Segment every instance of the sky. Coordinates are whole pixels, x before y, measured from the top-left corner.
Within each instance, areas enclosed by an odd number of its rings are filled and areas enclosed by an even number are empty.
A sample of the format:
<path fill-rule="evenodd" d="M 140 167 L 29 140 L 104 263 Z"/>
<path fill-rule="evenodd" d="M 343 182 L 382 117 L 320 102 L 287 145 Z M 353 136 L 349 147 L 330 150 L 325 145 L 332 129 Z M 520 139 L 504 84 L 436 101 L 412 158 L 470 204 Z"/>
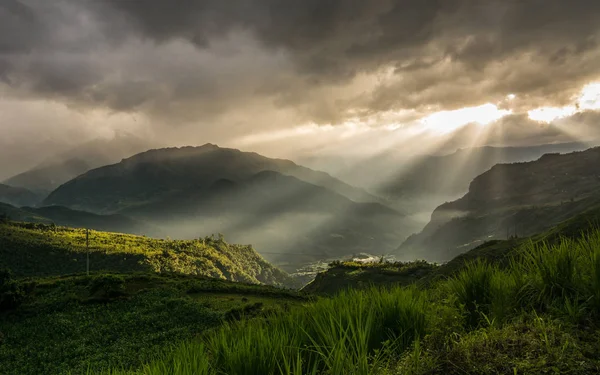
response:
<path fill-rule="evenodd" d="M 93 139 L 128 133 L 161 145 L 200 145 L 208 142 L 278 156 L 373 154 L 389 150 L 401 153 L 430 153 L 477 145 L 523 145 L 596 139 L 600 137 L 600 2 L 591 0 L 181 0 L 0 0 L 0 179 L 21 171 L 52 155 Z"/>

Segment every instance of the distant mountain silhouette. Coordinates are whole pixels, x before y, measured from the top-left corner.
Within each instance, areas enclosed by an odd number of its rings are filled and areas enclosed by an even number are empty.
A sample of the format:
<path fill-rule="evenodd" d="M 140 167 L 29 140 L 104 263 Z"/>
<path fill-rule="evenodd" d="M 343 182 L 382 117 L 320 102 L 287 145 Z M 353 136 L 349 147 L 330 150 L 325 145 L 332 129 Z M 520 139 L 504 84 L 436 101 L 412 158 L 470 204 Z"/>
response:
<path fill-rule="evenodd" d="M 147 143 L 132 135 L 121 134 L 112 139 L 96 139 L 51 158 L 31 169 L 7 179 L 5 183 L 12 186 L 23 187 L 45 196 L 62 184 L 94 168 L 117 162 L 147 148 Z"/>
<path fill-rule="evenodd" d="M 165 197 L 192 189 L 201 189 L 214 184 L 217 180 L 243 181 L 263 171 L 272 171 L 296 177 L 306 182 L 325 187 L 355 201 L 361 202 L 376 202 L 378 198 L 338 180 L 323 172 L 315 171 L 298 165 L 288 160 L 268 158 L 252 152 L 243 152 L 235 149 L 221 148 L 211 143 L 198 147 L 167 148 L 147 151 L 133 156 L 117 164 L 102 167 L 88 172 L 70 181 L 53 192 L 46 200 L 46 204 L 57 204 L 97 212 L 115 212 L 128 207 L 161 200 Z"/>
<path fill-rule="evenodd" d="M 0 184 L 0 202 L 2 202 L 17 206 L 33 205 L 37 205 L 44 197 L 29 190 L 24 188 L 19 187 L 15 187 L 3 184 Z"/>
<path fill-rule="evenodd" d="M 585 151 L 566 154 L 547 154 L 532 162 L 508 164 L 499 164 L 472 180 L 468 193 L 458 200 L 441 205 L 433 212 L 431 220 L 421 233 L 411 236 L 400 247 L 397 254 L 401 257 L 412 257 L 417 254 L 428 259 L 445 261 L 490 239 L 504 239 L 510 236 L 527 236 L 541 232 L 562 221 L 600 205 L 600 148 L 593 148 Z"/>
<path fill-rule="evenodd" d="M 378 198 L 323 173 L 300 166 L 288 160 L 272 159 L 256 154 L 207 144 L 203 146 L 151 150 L 124 160 L 120 163 L 92 170 L 66 183 L 50 194 L 43 204 L 58 205 L 99 213 L 119 213 L 150 222 L 164 230 L 171 237 L 188 238 L 220 232 L 224 233 L 235 242 L 252 243 L 261 252 L 281 254 L 266 258 L 280 260 L 290 253 L 304 261 L 368 250 L 379 253 L 392 250 L 410 233 L 417 229 L 415 224 L 396 211 L 378 202 Z M 296 264 L 300 261 L 289 261 Z"/>
<path fill-rule="evenodd" d="M 0 203 L 0 214 L 10 220 L 36 223 L 51 224 L 53 223 L 60 226 L 67 226 L 77 228 L 85 228 L 110 232 L 119 232 L 144 235 L 147 234 L 159 235 L 161 231 L 157 228 L 152 226 L 119 214 L 105 215 L 100 215 L 82 211 L 72 210 L 66 207 L 56 206 L 35 208 L 31 207 L 24 207 L 18 208 L 8 204 Z"/>

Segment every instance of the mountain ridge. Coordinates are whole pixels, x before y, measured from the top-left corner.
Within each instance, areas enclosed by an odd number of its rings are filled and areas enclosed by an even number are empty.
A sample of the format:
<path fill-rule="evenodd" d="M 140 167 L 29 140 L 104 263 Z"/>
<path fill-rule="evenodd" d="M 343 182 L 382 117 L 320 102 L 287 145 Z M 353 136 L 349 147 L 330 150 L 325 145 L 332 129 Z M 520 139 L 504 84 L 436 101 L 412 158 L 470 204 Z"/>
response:
<path fill-rule="evenodd" d="M 364 247 L 378 252 L 391 250 L 417 227 L 416 223 L 362 190 L 351 186 L 324 173 L 306 168 L 286 159 L 271 159 L 258 154 L 207 144 L 199 147 L 186 147 L 149 150 L 111 165 L 91 170 L 62 185 L 44 201 L 44 205 L 59 205 L 100 214 L 119 213 L 152 223 L 173 238 L 192 238 L 213 233 L 225 233 L 236 242 L 255 244 L 260 251 L 282 254 L 295 253 L 298 259 L 314 261 L 320 252 L 323 257 L 342 256 L 362 251 Z M 272 261 L 289 260 L 283 255 L 278 259 L 268 258 Z"/>
<path fill-rule="evenodd" d="M 445 261 L 488 240 L 495 239 L 505 239 L 511 236 L 527 236 L 535 234 L 575 215 L 596 207 L 600 205 L 600 174 L 597 169 L 600 164 L 600 146 L 586 150 L 565 154 L 552 153 L 544 155 L 535 161 L 509 164 L 498 164 L 472 181 L 468 193 L 457 200 L 439 205 L 432 214 L 430 221 L 420 233 L 411 236 L 396 250 L 399 256 L 415 255 L 421 252 L 430 252 L 436 261 Z"/>
<path fill-rule="evenodd" d="M 51 193 L 45 201 L 45 205 L 54 204 L 69 205 L 62 201 L 61 191 L 68 189 L 70 185 L 79 184 L 86 179 L 113 178 L 134 170 L 138 174 L 150 179 L 154 183 L 159 186 L 169 179 L 169 187 L 179 189 L 206 185 L 214 182 L 219 179 L 239 180 L 264 170 L 270 170 L 296 176 L 305 181 L 326 187 L 339 192 L 353 200 L 378 201 L 378 198 L 351 186 L 325 173 L 300 166 L 289 160 L 283 159 L 272 159 L 253 152 L 244 152 L 236 149 L 224 148 L 209 143 L 198 147 L 191 146 L 151 149 L 122 160 L 121 162 L 93 169 L 69 181 Z M 114 207 L 106 208 L 105 204 L 90 205 L 86 205 L 72 207 L 97 212 L 119 210 Z M 194 170 L 185 167 L 185 161 L 193 161 L 194 157 L 198 163 L 202 163 L 203 171 Z M 128 194 L 134 194 L 127 186 L 117 186 Z M 242 164 L 243 170 L 233 170 L 236 162 Z M 159 179 L 155 178 L 157 173 L 162 173 Z"/>

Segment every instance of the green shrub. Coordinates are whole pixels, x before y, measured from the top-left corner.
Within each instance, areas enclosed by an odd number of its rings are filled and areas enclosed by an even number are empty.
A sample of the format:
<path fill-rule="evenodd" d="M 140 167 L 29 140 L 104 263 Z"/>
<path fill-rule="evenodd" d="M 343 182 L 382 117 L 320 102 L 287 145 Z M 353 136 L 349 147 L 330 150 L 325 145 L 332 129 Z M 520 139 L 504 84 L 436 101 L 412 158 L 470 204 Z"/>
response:
<path fill-rule="evenodd" d="M 243 318 L 252 317 L 258 315 L 262 311 L 263 307 L 263 302 L 257 302 L 252 304 L 248 304 L 242 307 L 237 308 L 233 308 L 227 311 L 224 315 L 224 319 L 228 321 L 240 320 Z"/>
<path fill-rule="evenodd" d="M 25 292 L 21 284 L 20 284 L 12 278 L 10 271 L 6 270 L 0 270 L 0 312 L 11 310 L 17 308 L 21 304 L 25 297 Z"/>
<path fill-rule="evenodd" d="M 125 288 L 125 282 L 123 277 L 116 275 L 110 274 L 105 275 L 101 275 L 95 276 L 90 280 L 89 289 L 90 295 L 99 295 L 110 298 L 118 297 L 124 294 Z"/>

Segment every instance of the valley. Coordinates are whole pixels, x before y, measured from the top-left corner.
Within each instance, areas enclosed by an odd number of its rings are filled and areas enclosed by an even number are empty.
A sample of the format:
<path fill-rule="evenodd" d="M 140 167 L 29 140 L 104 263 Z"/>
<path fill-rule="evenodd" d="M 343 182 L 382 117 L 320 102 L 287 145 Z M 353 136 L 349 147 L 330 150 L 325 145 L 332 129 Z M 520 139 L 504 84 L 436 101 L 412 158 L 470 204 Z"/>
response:
<path fill-rule="evenodd" d="M 346 373 L 361 365 L 360 374 L 428 373 L 434 369 L 455 375 L 454 362 L 472 372 L 576 367 L 582 375 L 600 370 L 592 333 L 598 329 L 596 277 L 600 204 L 598 171 L 600 148 L 565 154 L 545 154 L 537 160 L 495 165 L 472 180 L 467 195 L 436 207 L 424 228 L 409 214 L 395 208 L 394 199 L 375 195 L 330 176 L 286 161 L 208 144 L 203 146 L 151 150 L 113 164 L 90 170 L 65 183 L 36 204 L 26 189 L 8 187 L 0 207 L 0 271 L 0 300 L 0 373 L 131 375 L 171 374 Z M 570 337 L 575 346 L 559 349 L 556 342 L 539 341 L 542 333 Z M 528 360 L 505 350 L 520 329 L 529 332 L 517 338 Z M 545 294 L 548 277 L 553 285 L 560 285 L 561 294 Z M 458 332 L 461 339 L 445 346 L 437 344 Z M 567 264 L 570 271 L 543 269 L 537 261 L 555 268 Z M 435 199 L 437 192 L 424 191 L 420 199 Z M 531 290 L 530 302 L 522 301 L 520 291 Z M 485 357 L 485 361 L 466 355 L 473 350 Z M 368 345 L 360 347 L 357 337 L 364 337 Z M 61 336 L 60 345 L 49 345 Z M 490 352 L 488 345 L 500 345 Z"/>

